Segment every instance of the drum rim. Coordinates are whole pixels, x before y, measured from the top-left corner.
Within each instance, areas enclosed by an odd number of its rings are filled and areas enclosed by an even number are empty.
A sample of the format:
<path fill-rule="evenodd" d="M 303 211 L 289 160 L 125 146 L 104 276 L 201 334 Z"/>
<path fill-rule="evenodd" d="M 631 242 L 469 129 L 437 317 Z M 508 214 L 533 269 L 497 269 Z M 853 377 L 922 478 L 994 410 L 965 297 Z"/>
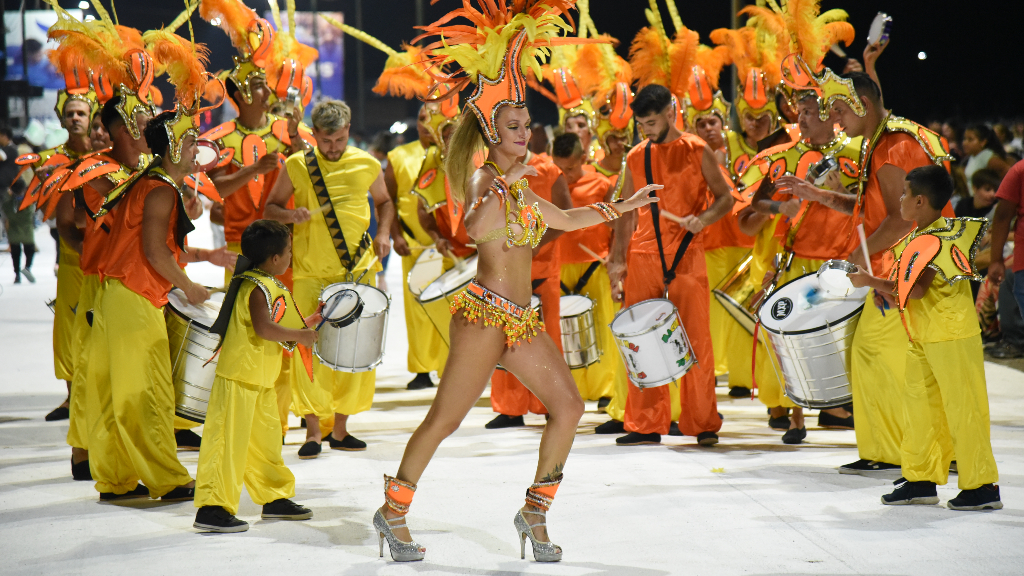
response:
<path fill-rule="evenodd" d="M 568 297 L 580 297 L 585 298 L 590 301 L 591 307 L 577 314 L 569 315 L 560 315 L 560 320 L 576 318 L 584 315 L 589 312 L 593 315 L 596 303 L 593 299 L 586 295 L 580 294 L 567 294 L 559 297 L 559 300 Z M 561 311 L 561 304 L 560 309 Z"/>
<path fill-rule="evenodd" d="M 359 318 L 375 318 L 383 314 L 386 314 L 390 308 L 391 300 L 391 296 L 387 293 L 374 286 L 367 284 L 360 284 L 353 282 L 336 282 L 322 288 L 318 300 L 320 302 L 324 302 L 323 296 L 325 292 L 329 287 L 341 284 L 345 284 L 357 286 L 363 286 L 375 290 L 384 296 L 386 301 L 386 305 L 384 309 L 378 312 L 368 316 L 364 316 L 360 315 Z M 360 294 L 360 298 L 362 301 L 362 297 Z"/>
<path fill-rule="evenodd" d="M 609 326 L 612 332 L 613 336 L 617 337 L 626 338 L 634 337 L 650 333 L 664 326 L 673 315 L 669 315 L 664 319 L 658 323 L 642 331 L 633 333 L 627 333 L 617 332 L 613 327 L 616 320 L 633 307 L 646 302 L 659 301 L 669 303 L 675 311 L 675 316 L 679 318 L 681 326 L 682 322 L 678 309 L 671 300 L 664 298 L 654 298 L 641 301 L 621 310 L 613 319 Z"/>
<path fill-rule="evenodd" d="M 166 307 L 177 316 L 191 325 L 194 325 L 204 330 L 204 331 L 212 334 L 211 329 L 212 323 L 208 326 L 186 315 L 174 307 L 169 299 Z"/>
<path fill-rule="evenodd" d="M 432 247 L 428 248 L 425 248 L 423 252 L 416 258 L 413 265 L 410 269 L 408 274 L 406 274 L 406 286 L 409 287 L 409 292 L 418 298 L 422 291 L 417 293 L 412 289 L 411 276 L 416 267 L 420 264 L 420 261 L 423 257 L 432 252 L 439 255 L 440 253 L 436 248 Z M 424 290 L 427 289 L 425 285 Z M 442 263 L 443 261 L 443 255 L 442 257 Z M 442 271 L 443 274 L 446 271 Z"/>
<path fill-rule="evenodd" d="M 808 329 L 788 331 L 772 329 L 761 321 L 759 312 L 757 319 L 760 326 L 769 332 L 782 336 L 807 334 L 819 331 L 828 326 L 837 326 L 848 321 L 863 311 L 865 305 L 863 302 L 854 311 L 839 319 L 833 322 L 827 322 L 827 323 L 812 329 Z M 816 275 L 816 271 L 795 278 L 783 285 L 778 287 L 768 299 L 764 303 L 762 310 L 768 307 L 768 302 L 778 293 L 780 289 L 792 283 L 812 275 Z"/>
<path fill-rule="evenodd" d="M 332 319 L 322 316 L 325 322 L 337 328 L 341 328 L 351 324 L 356 319 L 360 317 L 364 306 L 363 302 L 357 291 L 349 289 L 343 289 L 330 296 L 332 297 L 345 290 L 350 290 L 356 293 L 357 299 L 357 304 L 350 312 L 337 319 Z"/>
<path fill-rule="evenodd" d="M 435 301 L 459 290 L 462 289 L 476 278 L 475 272 L 464 284 L 461 284 L 451 290 L 442 292 L 440 296 L 426 300 L 418 297 L 419 301 L 424 304 Z M 421 291 L 420 296 L 427 291 L 427 289 L 447 274 L 459 268 L 457 266 L 445 271 L 437 278 L 429 284 Z M 464 266 L 468 267 L 470 261 L 476 262 L 478 255 L 474 254 L 463 260 Z"/>

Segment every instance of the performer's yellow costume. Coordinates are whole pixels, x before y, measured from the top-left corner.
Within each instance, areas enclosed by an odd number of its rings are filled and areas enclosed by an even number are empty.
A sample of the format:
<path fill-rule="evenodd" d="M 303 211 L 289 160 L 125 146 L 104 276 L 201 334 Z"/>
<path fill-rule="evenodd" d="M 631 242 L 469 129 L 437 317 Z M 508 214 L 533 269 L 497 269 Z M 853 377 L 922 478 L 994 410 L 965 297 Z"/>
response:
<path fill-rule="evenodd" d="M 195 499 L 195 507 L 221 506 L 233 515 L 237 513 L 243 483 L 253 501 L 259 505 L 294 496 L 295 478 L 282 460 L 276 397 L 274 383 L 281 371 L 282 359 L 281 344 L 262 339 L 254 332 L 248 300 L 255 289 L 263 291 L 269 308 L 273 302 L 285 302 L 284 312 L 278 316 L 271 314 L 283 326 L 297 330 L 306 327 L 303 318 L 286 287 L 275 278 L 258 270 L 250 270 L 240 275 L 243 279 L 235 297 L 218 359 L 217 374 L 212 387 L 199 458 Z"/>
<path fill-rule="evenodd" d="M 375 254 L 369 233 L 370 208 L 366 193 L 380 173 L 380 163 L 370 155 L 355 147 L 348 147 L 339 160 L 332 162 L 324 158 L 319 151 L 292 154 L 285 163 L 288 175 L 294 187 L 295 208 L 307 208 L 312 216 L 309 221 L 294 225 L 293 240 L 293 271 L 295 300 L 301 310 L 316 310 L 322 289 L 331 284 L 353 280 L 366 272 L 363 282 L 375 287 L 377 274 L 382 268 L 378 262 L 373 263 Z M 319 359 L 314 359 L 315 382 L 311 384 L 293 354 L 292 380 L 293 409 L 300 414 L 314 414 L 323 419 L 335 414 L 352 415 L 370 409 L 374 396 L 375 370 L 357 373 L 338 372 L 320 364 Z M 326 187 L 351 259 L 351 268 L 346 268 L 341 261 L 307 168 L 307 157 L 314 153 Z"/>

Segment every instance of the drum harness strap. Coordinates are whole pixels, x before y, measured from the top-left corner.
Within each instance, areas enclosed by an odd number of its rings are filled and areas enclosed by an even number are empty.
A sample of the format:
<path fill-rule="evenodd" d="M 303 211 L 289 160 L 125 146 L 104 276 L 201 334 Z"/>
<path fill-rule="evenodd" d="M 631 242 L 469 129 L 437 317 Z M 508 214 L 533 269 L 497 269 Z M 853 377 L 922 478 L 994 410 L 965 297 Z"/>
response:
<path fill-rule="evenodd" d="M 586 286 L 594 272 L 598 269 L 600 262 L 598 261 L 593 261 L 588 267 L 584 273 L 572 288 L 568 287 L 565 283 L 560 281 L 560 285 L 563 292 L 571 295 L 576 294 L 580 294 L 581 290 Z"/>
<path fill-rule="evenodd" d="M 660 210 L 656 201 L 650 204 L 654 230 L 659 252 L 663 276 L 666 298 L 668 293 L 669 286 L 676 276 L 676 270 L 691 241 L 694 237 L 693 233 L 688 231 L 680 243 L 670 269 L 667 264 L 660 227 Z M 649 139 L 645 147 L 645 170 L 646 184 L 653 184 L 652 158 L 651 149 L 653 143 Z"/>
<path fill-rule="evenodd" d="M 363 233 L 361 240 L 354 254 L 351 253 L 348 247 L 333 205 L 314 150 L 308 150 L 305 154 L 305 162 L 310 180 L 320 205 L 328 229 L 342 265 L 345 269 L 351 273 L 355 265 L 359 261 L 366 250 L 371 244 L 372 240 L 367 232 Z"/>

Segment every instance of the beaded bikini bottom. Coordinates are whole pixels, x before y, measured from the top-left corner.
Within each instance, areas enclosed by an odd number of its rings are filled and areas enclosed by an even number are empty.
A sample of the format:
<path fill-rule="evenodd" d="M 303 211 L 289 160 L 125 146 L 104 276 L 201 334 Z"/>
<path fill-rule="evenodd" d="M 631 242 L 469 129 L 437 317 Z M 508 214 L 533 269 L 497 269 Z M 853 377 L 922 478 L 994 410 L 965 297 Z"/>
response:
<path fill-rule="evenodd" d="M 539 332 L 544 330 L 544 323 L 540 320 L 537 310 L 524 308 L 484 287 L 474 279 L 465 290 L 454 297 L 450 307 L 452 315 L 461 310 L 464 317 L 475 324 L 479 319 L 483 319 L 484 325 L 498 327 L 504 331 L 509 346 L 520 343 L 524 340 L 530 342 Z"/>

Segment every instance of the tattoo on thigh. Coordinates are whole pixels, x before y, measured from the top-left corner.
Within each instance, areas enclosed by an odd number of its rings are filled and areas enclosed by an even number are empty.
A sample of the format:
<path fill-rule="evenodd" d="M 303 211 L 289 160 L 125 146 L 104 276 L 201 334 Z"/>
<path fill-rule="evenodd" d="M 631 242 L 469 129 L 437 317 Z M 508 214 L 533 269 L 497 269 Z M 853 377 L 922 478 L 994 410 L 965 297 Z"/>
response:
<path fill-rule="evenodd" d="M 541 482 L 548 482 L 555 481 L 560 479 L 562 475 L 562 471 L 564 467 L 564 463 L 558 463 L 551 472 L 542 478 Z"/>

